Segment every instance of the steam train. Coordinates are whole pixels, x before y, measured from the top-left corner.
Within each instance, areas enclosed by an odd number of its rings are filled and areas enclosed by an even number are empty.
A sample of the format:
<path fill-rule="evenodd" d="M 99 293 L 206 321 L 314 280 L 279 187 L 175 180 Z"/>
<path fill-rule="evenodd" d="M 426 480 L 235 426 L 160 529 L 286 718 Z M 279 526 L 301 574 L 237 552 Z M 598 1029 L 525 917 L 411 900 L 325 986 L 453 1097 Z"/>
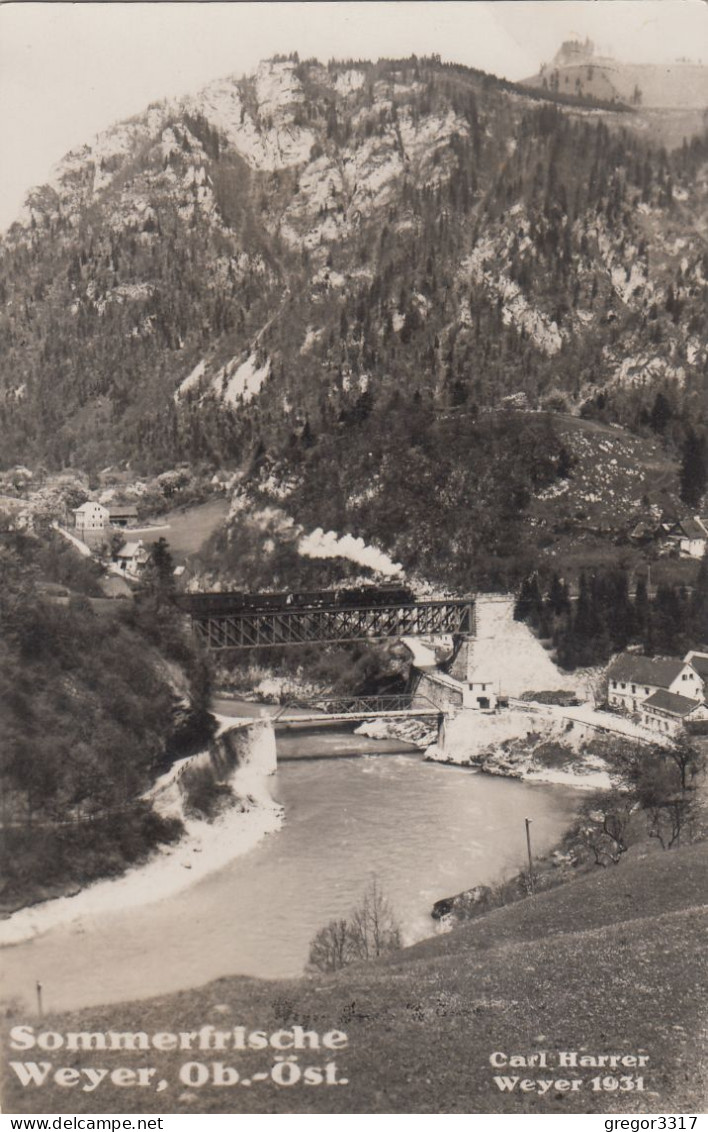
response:
<path fill-rule="evenodd" d="M 343 609 L 364 606 L 397 606 L 414 604 L 416 599 L 412 590 L 402 585 L 383 585 L 299 592 L 261 593 L 227 592 L 181 593 L 176 599 L 180 608 L 195 618 L 248 611 L 265 612 L 276 610 L 320 609 Z"/>

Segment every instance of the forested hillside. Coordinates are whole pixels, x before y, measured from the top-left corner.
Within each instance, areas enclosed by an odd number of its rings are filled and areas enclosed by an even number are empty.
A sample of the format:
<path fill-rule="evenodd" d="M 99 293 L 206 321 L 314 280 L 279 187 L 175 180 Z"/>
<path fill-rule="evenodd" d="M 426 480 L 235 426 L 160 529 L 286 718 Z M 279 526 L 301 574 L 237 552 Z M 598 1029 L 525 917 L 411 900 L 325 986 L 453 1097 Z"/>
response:
<path fill-rule="evenodd" d="M 41 585 L 63 575 L 62 548 L 57 537 L 29 538 L 23 535 L 5 535 L 0 542 L 0 691 L 2 831 L 3 878 L 0 887 L 0 908 L 7 910 L 72 889 L 96 877 L 121 873 L 127 864 L 143 859 L 157 843 L 174 840 L 182 830 L 179 822 L 159 816 L 141 797 L 157 775 L 191 741 L 206 741 L 210 734 L 207 673 L 173 612 L 148 587 L 138 607 L 90 600 L 95 574 L 72 550 L 74 595 L 66 606 L 41 595 Z M 175 685 L 175 672 L 180 674 L 181 687 Z"/>
<path fill-rule="evenodd" d="M 23 216 L 0 244 L 0 354 L 2 460 L 99 467 L 119 458 L 155 470 L 181 459 L 240 464 L 255 452 L 286 461 L 292 447 L 311 446 L 363 414 L 383 429 L 392 412 L 436 414 L 463 409 L 472 417 L 510 395 L 524 394 L 531 406 L 569 407 L 641 427 L 661 390 L 679 429 L 703 419 L 705 396 L 707 136 L 702 135 L 671 154 L 647 142 L 637 110 L 561 101 L 434 59 L 322 65 L 293 58 L 265 62 L 251 78 L 216 82 L 193 98 L 154 106 L 64 159 L 50 184 L 31 193 Z"/>
<path fill-rule="evenodd" d="M 677 505 L 676 465 L 690 451 L 700 474 L 683 503 L 697 509 L 708 472 L 705 442 L 708 290 L 708 135 L 693 136 L 671 153 L 656 145 L 641 109 L 525 89 L 435 58 L 322 64 L 290 57 L 264 62 L 250 78 L 222 80 L 179 102 L 157 104 L 63 159 L 50 184 L 30 194 L 24 214 L 0 243 L 0 421 L 3 461 L 98 469 L 121 461 L 137 472 L 157 472 L 186 460 L 207 476 L 223 466 L 241 472 L 262 504 L 275 504 L 308 528 L 323 526 L 377 540 L 405 566 L 459 588 L 511 585 L 536 563 L 540 551 L 589 526 L 589 538 L 621 538 L 654 505 Z M 620 424 L 637 434 L 653 471 L 646 476 L 622 458 L 623 433 L 603 438 L 571 426 Z"/>

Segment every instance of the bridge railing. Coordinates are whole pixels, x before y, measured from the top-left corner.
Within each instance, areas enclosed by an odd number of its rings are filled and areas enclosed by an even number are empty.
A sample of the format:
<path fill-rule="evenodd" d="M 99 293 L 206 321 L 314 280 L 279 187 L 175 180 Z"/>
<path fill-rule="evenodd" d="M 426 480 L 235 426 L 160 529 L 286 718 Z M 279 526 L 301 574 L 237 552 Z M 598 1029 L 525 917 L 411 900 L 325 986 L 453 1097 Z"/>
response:
<path fill-rule="evenodd" d="M 398 694 L 364 696 L 348 695 L 333 695 L 309 697 L 288 700 L 272 718 L 276 720 L 288 711 L 296 708 L 319 711 L 324 715 L 340 715 L 369 713 L 373 716 L 405 711 L 413 715 L 418 710 L 427 714 L 433 711 L 443 715 L 443 710 L 426 696 L 418 694 L 402 693 Z"/>

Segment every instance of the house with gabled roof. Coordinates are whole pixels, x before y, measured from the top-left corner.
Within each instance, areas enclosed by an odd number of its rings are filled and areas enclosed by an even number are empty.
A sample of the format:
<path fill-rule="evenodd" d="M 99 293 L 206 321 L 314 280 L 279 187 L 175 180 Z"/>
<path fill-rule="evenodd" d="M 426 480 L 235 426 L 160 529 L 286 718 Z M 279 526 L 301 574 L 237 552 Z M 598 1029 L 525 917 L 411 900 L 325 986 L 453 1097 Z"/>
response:
<path fill-rule="evenodd" d="M 109 522 L 109 512 L 107 508 L 95 501 L 87 501 L 79 507 L 74 509 L 75 523 L 75 529 L 79 534 L 88 531 L 102 531 Z"/>
<path fill-rule="evenodd" d="M 708 654 L 690 650 L 683 659 L 668 657 L 649 657 L 628 652 L 620 654 L 613 659 L 608 667 L 608 703 L 612 706 L 639 716 L 643 725 L 665 733 L 674 734 L 685 728 L 708 725 Z"/>
<path fill-rule="evenodd" d="M 708 707 L 706 703 L 661 689 L 659 689 L 641 703 L 640 713 L 642 722 L 645 726 L 666 734 L 675 735 L 692 725 L 708 724 Z"/>
<path fill-rule="evenodd" d="M 136 542 L 127 542 L 113 553 L 113 562 L 117 565 L 121 572 L 130 577 L 137 578 L 149 560 L 149 554 L 141 539 Z"/>
<path fill-rule="evenodd" d="M 122 528 L 137 525 L 138 515 L 137 507 L 132 504 L 111 504 L 109 507 L 109 520 L 112 527 Z"/>
<path fill-rule="evenodd" d="M 687 557 L 700 558 L 705 555 L 708 542 L 708 521 L 698 516 L 677 521 L 671 528 L 668 539 L 671 544 L 678 548 L 679 554 Z"/>
<path fill-rule="evenodd" d="M 607 702 L 613 706 L 629 712 L 639 711 L 639 705 L 660 689 L 665 692 L 674 691 L 675 687 L 681 687 L 685 682 L 680 678 L 689 670 L 684 662 L 674 657 L 645 657 L 629 652 L 622 652 L 612 661 L 607 670 Z"/>
<path fill-rule="evenodd" d="M 703 686 L 690 666 L 678 658 L 664 657 L 651 657 L 630 653 L 621 653 L 612 660 L 607 670 L 608 682 L 608 704 L 631 713 L 638 711 L 641 703 L 660 690 L 686 694 L 690 699 L 702 698 Z M 695 688 L 697 694 L 691 694 Z"/>

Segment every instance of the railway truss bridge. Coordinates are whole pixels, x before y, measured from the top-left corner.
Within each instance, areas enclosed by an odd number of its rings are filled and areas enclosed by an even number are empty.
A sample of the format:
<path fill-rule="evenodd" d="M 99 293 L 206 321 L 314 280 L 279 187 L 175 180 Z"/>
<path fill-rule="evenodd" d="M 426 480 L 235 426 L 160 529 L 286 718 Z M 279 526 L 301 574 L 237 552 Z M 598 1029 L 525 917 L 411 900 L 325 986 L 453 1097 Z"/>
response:
<path fill-rule="evenodd" d="M 204 612 L 196 603 L 192 609 L 187 605 L 196 638 L 209 650 L 261 648 L 303 644 L 447 634 L 472 636 L 475 631 L 475 610 L 473 598 L 439 600 L 422 600 L 407 604 L 359 604 L 342 607 L 334 605 L 297 606 L 297 602 L 269 608 L 234 608 L 216 612 Z"/>

